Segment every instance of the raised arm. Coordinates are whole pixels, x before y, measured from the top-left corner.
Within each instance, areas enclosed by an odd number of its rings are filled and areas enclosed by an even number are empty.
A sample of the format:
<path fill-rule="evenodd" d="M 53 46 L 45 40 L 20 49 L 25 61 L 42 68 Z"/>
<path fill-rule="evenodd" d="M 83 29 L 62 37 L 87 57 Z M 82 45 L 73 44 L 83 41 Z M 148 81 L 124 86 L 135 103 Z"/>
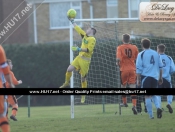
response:
<path fill-rule="evenodd" d="M 86 32 L 83 30 L 75 23 L 73 18 L 68 18 L 72 24 L 73 24 L 74 28 L 77 32 L 78 33 L 80 34 L 82 38 L 86 35 Z"/>
<path fill-rule="evenodd" d="M 77 33 L 79 33 L 81 36 L 84 37 L 86 34 L 85 31 L 80 28 L 78 25 L 74 26 L 75 31 L 76 30 Z M 74 24 L 75 25 L 75 24 Z"/>

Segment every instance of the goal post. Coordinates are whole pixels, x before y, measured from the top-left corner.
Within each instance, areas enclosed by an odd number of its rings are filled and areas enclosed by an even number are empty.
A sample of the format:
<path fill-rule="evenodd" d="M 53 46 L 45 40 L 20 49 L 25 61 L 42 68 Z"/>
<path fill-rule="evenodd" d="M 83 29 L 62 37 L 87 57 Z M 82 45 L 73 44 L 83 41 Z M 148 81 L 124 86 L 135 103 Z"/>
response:
<path fill-rule="evenodd" d="M 97 19 L 76 19 L 73 21 L 78 22 L 103 22 L 107 21 L 105 22 L 114 21 L 119 21 L 123 20 L 126 21 L 124 20 L 129 21 L 139 20 L 139 18 L 99 18 Z M 73 26 L 71 22 L 70 24 L 69 30 L 70 34 L 70 64 L 73 60 L 73 53 L 71 49 L 71 48 L 73 45 L 73 40 L 74 42 L 73 35 Z M 73 88 L 74 87 L 73 82 L 73 74 L 70 82 L 70 88 Z"/>
<path fill-rule="evenodd" d="M 122 43 L 122 35 L 126 33 L 131 34 L 131 43 L 136 45 L 141 52 L 142 50 L 140 43 L 142 38 L 148 38 L 152 41 L 151 48 L 156 50 L 158 44 L 162 43 L 166 45 L 167 49 L 166 48 L 166 53 L 175 59 L 175 45 L 174 47 L 175 42 L 174 35 L 175 37 L 174 27 L 173 23 L 164 23 L 144 22 L 140 22 L 139 18 L 99 18 L 97 19 L 75 19 L 75 23 L 76 22 L 81 25 L 82 29 L 85 30 L 91 25 L 91 22 L 93 22 L 93 27 L 97 29 L 97 32 L 95 36 L 96 40 L 97 40 L 93 55 L 92 56 L 89 72 L 87 78 L 88 88 L 108 88 L 110 87 L 115 88 L 120 87 L 120 72 L 119 67 L 116 66 L 116 47 Z M 130 96 L 126 97 L 130 108 L 122 108 L 122 111 L 118 104 L 122 102 L 121 95 L 87 95 L 83 106 L 80 102 L 81 96 L 77 95 L 71 95 L 70 99 L 71 105 L 71 118 L 88 116 L 97 115 L 100 113 L 109 113 L 113 117 L 115 112 L 118 115 L 123 115 L 132 114 L 131 108 L 132 104 L 131 101 Z M 70 62 L 72 62 L 74 58 L 78 55 L 78 52 L 72 52 L 71 47 L 75 44 L 80 47 L 82 40 L 81 36 L 73 29 L 73 26 L 70 22 Z M 81 80 L 80 76 L 78 72 L 74 72 L 71 79 L 70 84 L 70 88 L 81 88 Z M 175 78 L 173 75 L 172 80 L 173 85 L 175 88 Z M 144 107 L 142 100 L 142 112 Z M 166 96 L 163 96 L 164 100 L 166 100 Z M 164 31 L 165 33 L 161 33 Z"/>
<path fill-rule="evenodd" d="M 73 60 L 73 53 L 71 49 L 71 48 L 73 45 L 73 29 L 71 21 L 70 24 L 70 64 Z M 70 98 L 71 103 L 70 101 L 71 104 L 71 117 L 73 120 L 74 116 L 74 95 L 71 95 Z M 70 88 L 73 88 L 73 73 L 70 81 Z"/>
<path fill-rule="evenodd" d="M 132 20 L 130 21 L 135 20 L 139 20 L 139 18 L 99 18 L 97 19 L 76 19 L 73 21 L 78 22 L 102 22 L 107 21 L 105 22 L 109 21 L 113 21 L 126 20 Z M 70 63 L 72 62 L 74 58 L 73 53 L 71 49 L 71 48 L 73 45 L 74 40 L 73 37 L 73 26 L 70 21 L 70 30 L 69 28 L 70 34 Z M 71 117 L 73 120 L 74 116 L 74 95 L 71 95 L 70 98 L 71 102 L 70 100 L 71 106 Z M 70 88 L 73 88 L 74 86 L 74 75 L 73 73 L 70 81 Z M 103 104 L 103 112 L 105 111 L 104 98 L 105 98 L 103 95 L 102 99 L 103 101 L 102 100 Z"/>

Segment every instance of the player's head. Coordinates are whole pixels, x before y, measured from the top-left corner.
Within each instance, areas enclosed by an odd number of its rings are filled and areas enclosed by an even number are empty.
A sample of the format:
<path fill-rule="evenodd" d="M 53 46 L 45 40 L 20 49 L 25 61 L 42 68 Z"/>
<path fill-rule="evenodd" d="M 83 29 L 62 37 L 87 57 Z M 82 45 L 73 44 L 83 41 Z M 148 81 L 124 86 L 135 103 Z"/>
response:
<path fill-rule="evenodd" d="M 160 53 L 164 53 L 166 48 L 167 47 L 163 44 L 159 44 L 157 47 L 157 52 Z"/>
<path fill-rule="evenodd" d="M 95 28 L 90 27 L 90 28 L 87 29 L 86 32 L 87 35 L 92 36 L 93 34 L 93 37 L 96 33 L 97 32 Z"/>
<path fill-rule="evenodd" d="M 141 40 L 142 47 L 145 49 L 149 49 L 151 45 L 151 41 L 149 39 L 145 38 Z"/>
<path fill-rule="evenodd" d="M 128 34 L 123 34 L 123 38 L 121 39 L 123 39 L 123 43 L 129 43 L 130 41 L 130 35 Z"/>
<path fill-rule="evenodd" d="M 9 59 L 7 59 L 7 63 L 9 66 L 12 71 L 13 66 L 12 63 L 13 62 Z"/>

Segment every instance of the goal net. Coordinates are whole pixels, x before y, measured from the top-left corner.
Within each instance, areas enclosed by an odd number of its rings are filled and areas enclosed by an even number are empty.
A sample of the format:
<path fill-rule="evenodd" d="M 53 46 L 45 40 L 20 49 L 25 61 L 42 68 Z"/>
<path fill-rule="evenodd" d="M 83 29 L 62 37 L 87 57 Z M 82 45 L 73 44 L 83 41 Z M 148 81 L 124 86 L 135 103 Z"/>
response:
<path fill-rule="evenodd" d="M 96 27 L 97 32 L 95 36 L 96 40 L 97 40 L 93 56 L 92 57 L 89 72 L 87 76 L 88 88 L 120 88 L 120 73 L 119 69 L 116 65 L 116 47 L 122 44 L 122 35 L 126 33 L 131 34 L 131 43 L 136 45 L 139 49 L 139 51 L 143 51 L 142 50 L 140 42 L 142 38 L 149 38 L 151 41 L 151 48 L 156 50 L 158 44 L 165 44 L 167 48 L 165 53 L 169 55 L 175 60 L 175 37 L 174 39 L 175 34 L 174 29 L 175 27 L 173 23 L 143 23 L 136 19 L 118 19 L 114 20 L 104 19 L 105 20 L 99 19 L 100 20 L 94 19 L 93 23 L 88 20 L 81 20 L 77 20 L 84 31 L 85 30 L 92 25 L 95 29 Z M 75 117 L 82 117 L 97 116 L 102 113 L 106 113 L 110 116 L 114 116 L 114 112 L 117 115 L 129 115 L 133 114 L 131 109 L 132 109 L 131 97 L 127 95 L 127 101 L 130 107 L 122 107 L 120 112 L 119 103 L 122 103 L 122 99 L 120 95 L 90 95 L 86 96 L 86 101 L 82 106 L 81 102 L 81 96 L 80 95 L 76 96 L 71 96 L 72 103 L 72 107 L 74 107 L 74 113 L 72 110 L 72 114 L 75 114 Z M 80 35 L 70 26 L 70 46 L 74 45 L 81 46 L 82 39 Z M 71 88 L 81 88 L 81 78 L 78 72 L 75 71 L 73 74 L 73 77 L 71 81 Z M 70 51 L 71 62 L 78 54 L 78 52 L 74 52 Z M 166 111 L 166 96 L 162 96 L 162 101 L 164 101 L 162 106 Z M 172 79 L 173 88 L 175 86 L 175 78 L 173 74 Z M 144 111 L 144 106 L 142 98 L 139 98 L 142 103 L 142 114 Z"/>

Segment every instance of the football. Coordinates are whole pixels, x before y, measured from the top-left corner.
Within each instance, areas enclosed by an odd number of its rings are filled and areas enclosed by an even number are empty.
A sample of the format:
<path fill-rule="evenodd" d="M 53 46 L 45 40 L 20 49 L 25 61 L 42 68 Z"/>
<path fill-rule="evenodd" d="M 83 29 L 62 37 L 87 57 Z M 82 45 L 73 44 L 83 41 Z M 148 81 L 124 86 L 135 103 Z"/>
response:
<path fill-rule="evenodd" d="M 75 18 L 76 16 L 76 11 L 73 9 L 69 9 L 67 13 L 67 16 L 70 18 Z"/>

